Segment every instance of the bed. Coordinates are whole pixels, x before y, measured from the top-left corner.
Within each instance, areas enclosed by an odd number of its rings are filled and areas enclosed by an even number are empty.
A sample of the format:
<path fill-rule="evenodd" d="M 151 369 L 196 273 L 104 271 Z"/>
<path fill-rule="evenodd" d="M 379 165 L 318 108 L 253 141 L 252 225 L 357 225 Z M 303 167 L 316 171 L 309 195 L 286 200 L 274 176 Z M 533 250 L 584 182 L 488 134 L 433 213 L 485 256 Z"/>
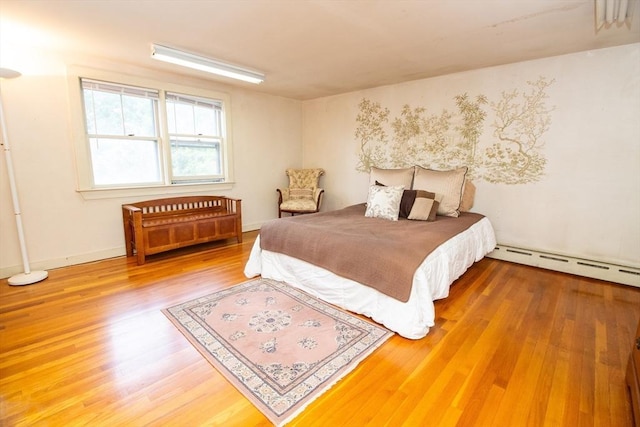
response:
<path fill-rule="evenodd" d="M 395 181 L 386 177 L 387 183 L 371 186 L 367 203 L 353 205 L 339 210 L 273 220 L 263 225 L 253 247 L 244 271 L 247 277 L 261 276 L 291 284 L 321 299 L 350 311 L 364 315 L 406 338 L 417 339 L 424 337 L 434 324 L 435 314 L 434 301 L 448 296 L 450 285 L 472 265 L 494 249 L 496 244 L 494 231 L 488 218 L 476 213 L 455 211 L 455 216 L 446 214 L 446 207 L 436 215 L 436 209 L 447 204 L 442 198 L 437 202 L 436 192 L 428 193 L 427 202 L 433 201 L 423 219 L 418 221 L 407 218 L 409 211 L 403 216 L 397 209 L 395 219 L 385 217 L 389 211 L 372 212 L 377 204 L 371 192 L 393 193 L 404 201 L 406 184 L 395 185 Z M 412 168 L 411 181 L 415 186 L 414 172 Z M 418 206 L 418 198 L 413 199 L 413 205 Z"/>

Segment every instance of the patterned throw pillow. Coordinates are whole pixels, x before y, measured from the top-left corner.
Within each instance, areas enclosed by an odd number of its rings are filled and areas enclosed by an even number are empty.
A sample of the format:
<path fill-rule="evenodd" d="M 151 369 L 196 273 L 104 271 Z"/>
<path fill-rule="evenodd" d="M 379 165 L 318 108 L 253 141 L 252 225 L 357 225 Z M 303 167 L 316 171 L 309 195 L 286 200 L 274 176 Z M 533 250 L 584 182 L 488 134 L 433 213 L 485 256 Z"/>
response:
<path fill-rule="evenodd" d="M 398 217 L 416 220 L 434 221 L 436 218 L 437 210 L 443 197 L 442 195 L 422 190 L 404 190 L 401 199 Z M 385 185 L 375 180 L 375 186 L 385 186 Z"/>
<path fill-rule="evenodd" d="M 437 212 L 442 197 L 434 193 L 421 190 L 412 190 L 416 192 L 414 201 L 407 216 L 408 219 L 412 220 L 435 221 Z"/>
<path fill-rule="evenodd" d="M 365 217 L 370 217 L 388 219 L 388 220 L 397 221 L 399 212 L 400 204 L 404 189 L 404 185 L 398 186 L 382 186 L 372 185 L 369 189 Z"/>

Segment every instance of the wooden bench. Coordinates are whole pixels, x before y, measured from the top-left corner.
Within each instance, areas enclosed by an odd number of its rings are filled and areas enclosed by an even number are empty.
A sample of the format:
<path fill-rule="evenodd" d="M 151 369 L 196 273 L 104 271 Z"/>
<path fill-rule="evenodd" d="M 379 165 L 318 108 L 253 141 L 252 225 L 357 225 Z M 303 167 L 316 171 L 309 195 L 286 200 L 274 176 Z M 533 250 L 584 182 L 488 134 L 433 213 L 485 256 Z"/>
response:
<path fill-rule="evenodd" d="M 138 265 L 144 264 L 146 256 L 191 245 L 236 237 L 238 243 L 242 243 L 242 231 L 241 200 L 218 196 L 188 196 L 159 199 L 122 205 L 123 222 L 127 256 L 133 256 L 135 250 Z"/>

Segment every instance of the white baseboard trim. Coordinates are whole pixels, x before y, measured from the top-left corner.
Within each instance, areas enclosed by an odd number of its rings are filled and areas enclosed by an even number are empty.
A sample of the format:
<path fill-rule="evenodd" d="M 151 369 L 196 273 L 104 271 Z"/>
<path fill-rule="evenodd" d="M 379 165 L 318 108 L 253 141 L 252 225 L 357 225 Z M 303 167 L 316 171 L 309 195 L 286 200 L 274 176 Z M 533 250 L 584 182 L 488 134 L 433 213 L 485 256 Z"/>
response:
<path fill-rule="evenodd" d="M 118 257 L 126 255 L 126 248 L 124 246 L 120 247 L 79 255 L 41 261 L 30 261 L 30 267 L 32 271 L 41 270 L 47 270 L 64 267 Z M 24 273 L 22 264 L 13 266 L 0 267 L 0 279 L 8 278 L 14 275 Z M 243 232 L 259 230 L 264 222 L 260 223 L 248 224 L 243 225 Z"/>
<path fill-rule="evenodd" d="M 487 257 L 563 272 L 632 286 L 636 287 L 640 287 L 640 268 L 587 259 L 520 248 L 498 244 L 494 250 Z"/>
<path fill-rule="evenodd" d="M 266 221 L 261 221 L 263 222 L 248 224 L 243 224 L 243 232 L 247 232 L 252 231 L 259 230 L 264 223 Z"/>
<path fill-rule="evenodd" d="M 97 261 L 126 255 L 126 250 L 124 246 L 85 254 L 41 261 L 31 261 L 30 266 L 31 270 L 49 270 L 74 265 Z M 15 266 L 9 266 L 0 268 L 0 278 L 7 278 L 23 272 L 23 265 L 17 265 Z"/>
<path fill-rule="evenodd" d="M 626 266 L 605 262 L 550 253 L 498 244 L 494 250 L 486 257 L 557 271 L 633 286 L 640 287 L 640 267 Z M 30 266 L 33 271 L 40 270 L 47 270 L 117 257 L 126 255 L 125 247 L 123 246 L 102 251 L 56 259 L 32 262 Z M 21 265 L 0 268 L 0 278 L 7 278 L 24 271 Z M 243 225 L 243 231 L 259 230 L 262 223 Z"/>

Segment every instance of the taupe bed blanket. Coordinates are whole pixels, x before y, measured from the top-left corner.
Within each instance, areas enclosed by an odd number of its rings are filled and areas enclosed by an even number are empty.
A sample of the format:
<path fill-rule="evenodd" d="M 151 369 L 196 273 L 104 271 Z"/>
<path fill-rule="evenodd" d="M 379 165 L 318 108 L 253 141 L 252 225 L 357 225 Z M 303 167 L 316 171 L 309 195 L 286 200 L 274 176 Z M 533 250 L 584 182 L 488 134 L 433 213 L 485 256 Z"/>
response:
<path fill-rule="evenodd" d="M 481 220 L 484 216 L 474 213 L 463 213 L 457 218 L 438 216 L 436 221 L 431 222 L 402 219 L 398 221 L 365 217 L 366 204 L 358 204 L 340 210 L 278 219 L 265 223 L 260 229 L 260 245 L 262 249 L 291 256 L 321 267 L 338 275 L 372 287 L 385 294 L 403 302 L 408 301 L 415 271 L 428 255 L 444 242 Z"/>

